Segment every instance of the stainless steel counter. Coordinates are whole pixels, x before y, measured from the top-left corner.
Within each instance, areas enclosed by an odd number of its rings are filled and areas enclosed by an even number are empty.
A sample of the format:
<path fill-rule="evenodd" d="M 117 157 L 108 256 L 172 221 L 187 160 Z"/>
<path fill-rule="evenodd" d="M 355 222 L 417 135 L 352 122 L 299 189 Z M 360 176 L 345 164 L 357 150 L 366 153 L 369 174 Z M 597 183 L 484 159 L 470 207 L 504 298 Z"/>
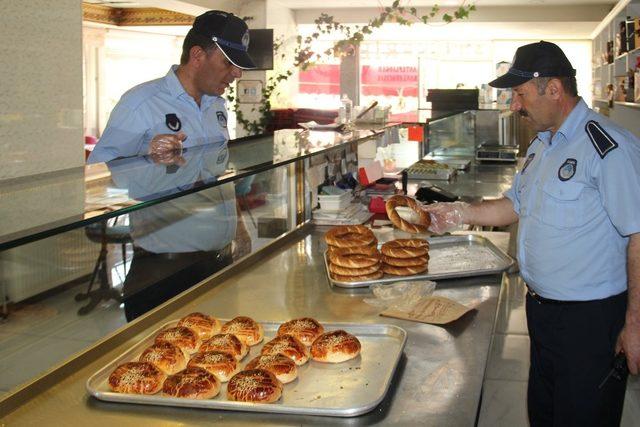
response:
<path fill-rule="evenodd" d="M 323 247 L 322 229 L 311 231 L 257 263 L 222 281 L 213 288 L 124 344 L 105 354 L 22 405 L 0 421 L 0 425 L 44 425 L 52 423 L 67 425 L 161 425 L 222 423 L 226 425 L 370 425 L 381 423 L 388 425 L 473 425 L 479 405 L 483 377 L 497 305 L 501 276 L 493 276 L 440 282 L 435 292 L 477 309 L 447 328 L 380 317 L 376 310 L 362 301 L 369 291 L 340 290 L 328 287 L 322 257 Z M 327 322 L 331 321 L 397 324 L 408 331 L 407 345 L 390 390 L 384 401 L 370 413 L 356 418 L 339 419 L 320 417 L 275 415 L 144 406 L 100 402 L 88 396 L 84 388 L 85 381 L 98 369 L 126 349 L 132 343 L 166 320 L 179 317 L 195 310 L 204 311 L 225 319 L 244 313 L 262 321 L 283 321 L 297 316 L 310 315 Z M 499 247 L 506 248 L 509 235 L 505 233 L 486 233 Z"/>

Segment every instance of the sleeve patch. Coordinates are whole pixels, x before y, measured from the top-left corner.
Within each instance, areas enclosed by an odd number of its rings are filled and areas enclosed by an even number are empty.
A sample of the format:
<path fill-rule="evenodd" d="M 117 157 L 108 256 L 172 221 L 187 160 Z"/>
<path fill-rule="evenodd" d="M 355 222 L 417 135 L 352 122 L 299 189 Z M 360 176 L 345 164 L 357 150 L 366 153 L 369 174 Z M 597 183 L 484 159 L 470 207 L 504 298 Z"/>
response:
<path fill-rule="evenodd" d="M 617 148 L 618 144 L 613 139 L 602 127 L 599 123 L 593 120 L 589 120 L 585 125 L 585 129 L 594 147 L 602 159 L 611 151 Z"/>

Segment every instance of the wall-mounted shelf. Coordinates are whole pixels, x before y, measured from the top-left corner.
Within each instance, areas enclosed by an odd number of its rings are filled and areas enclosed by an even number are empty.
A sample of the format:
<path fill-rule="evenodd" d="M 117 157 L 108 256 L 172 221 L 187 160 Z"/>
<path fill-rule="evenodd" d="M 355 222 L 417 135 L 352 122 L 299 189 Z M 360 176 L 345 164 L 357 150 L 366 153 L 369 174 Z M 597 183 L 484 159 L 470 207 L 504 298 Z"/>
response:
<path fill-rule="evenodd" d="M 619 101 L 614 101 L 613 108 L 603 109 L 610 101 L 602 96 L 607 94 L 607 86 L 613 85 L 616 97 L 623 99 L 619 94 L 622 77 L 626 77 L 628 70 L 635 70 L 637 58 L 640 57 L 640 45 L 629 51 L 616 56 L 611 64 L 594 65 L 592 71 L 592 104 L 601 108 L 601 112 L 607 114 L 613 121 L 640 136 L 640 103 Z M 613 43 L 614 52 L 617 48 L 616 41 L 621 22 L 625 22 L 627 17 L 640 17 L 640 0 L 619 0 L 617 4 L 612 8 L 610 13 L 605 17 L 591 35 L 592 41 L 592 56 L 596 63 L 605 60 L 607 49 L 607 43 Z"/>

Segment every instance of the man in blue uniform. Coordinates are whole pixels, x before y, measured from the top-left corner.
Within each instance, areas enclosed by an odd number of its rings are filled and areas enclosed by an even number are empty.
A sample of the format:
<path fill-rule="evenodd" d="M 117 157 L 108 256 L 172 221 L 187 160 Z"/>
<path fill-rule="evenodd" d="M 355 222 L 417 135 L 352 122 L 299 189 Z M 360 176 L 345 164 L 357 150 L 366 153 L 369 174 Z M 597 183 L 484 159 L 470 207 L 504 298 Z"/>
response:
<path fill-rule="evenodd" d="M 153 194 L 181 189 L 215 178 L 215 174 L 223 174 L 228 162 L 227 112 L 222 94 L 236 78 L 242 77 L 242 69 L 256 68 L 248 55 L 249 33 L 245 22 L 233 14 L 220 11 L 209 11 L 196 18 L 184 41 L 180 65 L 173 65 L 165 77 L 138 85 L 124 94 L 112 112 L 103 134 L 89 158 L 89 163 L 108 162 L 114 180 L 118 185 L 128 189 L 130 197 L 143 200 Z M 231 242 L 235 237 L 237 258 L 250 250 L 250 239 L 237 209 L 233 184 L 226 184 L 194 193 L 131 213 L 129 217 L 134 245 L 134 256 L 123 287 L 126 320 L 132 320 L 204 279 L 232 262 Z M 128 170 L 126 166 L 129 159 L 113 160 L 148 155 L 129 161 L 150 165 L 146 168 Z"/>
<path fill-rule="evenodd" d="M 528 287 L 526 306 L 530 341 L 531 363 L 528 392 L 529 418 L 532 426 L 561 426 L 619 425 L 626 386 L 626 376 L 621 382 L 613 379 L 598 387 L 610 370 L 616 353 L 624 352 L 630 372 L 636 375 L 640 368 L 640 172 L 640 140 L 632 134 L 591 110 L 577 94 L 575 71 L 561 49 L 555 44 L 542 41 L 518 48 L 511 69 L 504 75 L 490 83 L 493 87 L 513 89 L 511 110 L 520 114 L 537 133 L 527 150 L 525 163 L 503 198 L 472 205 L 461 203 L 442 203 L 427 207 L 433 220 L 432 231 L 440 233 L 458 224 L 503 226 L 518 222 L 518 259 L 522 276 Z"/>
<path fill-rule="evenodd" d="M 185 38 L 180 65 L 173 65 L 165 77 L 138 85 L 124 94 L 112 112 L 106 127 L 96 146 L 88 159 L 89 163 L 104 162 L 117 158 L 148 154 L 156 155 L 181 148 L 211 143 L 226 144 L 229 137 L 227 129 L 227 113 L 224 100 L 221 96 L 233 81 L 242 76 L 242 69 L 256 68 L 248 54 L 249 34 L 246 23 L 235 15 L 220 11 L 209 11 L 195 19 L 193 26 Z"/>

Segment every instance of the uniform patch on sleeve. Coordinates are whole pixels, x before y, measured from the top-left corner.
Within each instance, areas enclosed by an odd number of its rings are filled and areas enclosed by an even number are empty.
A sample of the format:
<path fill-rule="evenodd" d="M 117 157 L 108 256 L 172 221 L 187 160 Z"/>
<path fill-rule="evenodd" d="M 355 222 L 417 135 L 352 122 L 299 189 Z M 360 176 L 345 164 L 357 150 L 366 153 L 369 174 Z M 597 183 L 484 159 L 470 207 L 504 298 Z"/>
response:
<path fill-rule="evenodd" d="M 601 158 L 604 159 L 607 154 L 618 147 L 618 145 L 602 127 L 599 123 L 593 120 L 589 120 L 585 125 L 585 129 L 593 145 Z"/>

